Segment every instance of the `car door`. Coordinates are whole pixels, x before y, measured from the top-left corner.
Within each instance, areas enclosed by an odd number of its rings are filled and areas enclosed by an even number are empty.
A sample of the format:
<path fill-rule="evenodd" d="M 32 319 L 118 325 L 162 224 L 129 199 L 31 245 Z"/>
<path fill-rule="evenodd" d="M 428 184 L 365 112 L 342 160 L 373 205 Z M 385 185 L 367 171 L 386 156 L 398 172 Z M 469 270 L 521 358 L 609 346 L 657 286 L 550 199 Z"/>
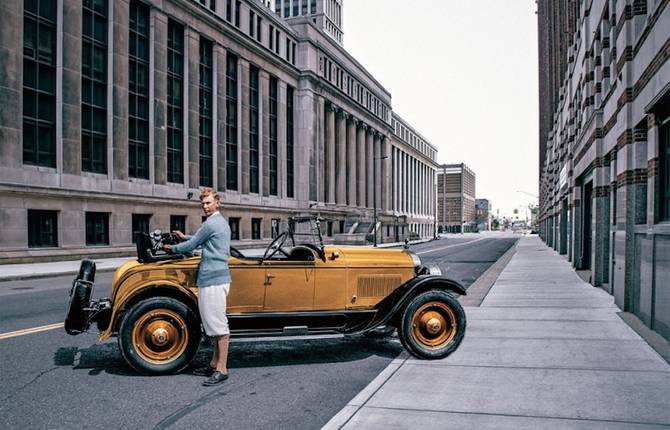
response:
<path fill-rule="evenodd" d="M 232 281 L 227 299 L 227 313 L 231 314 L 262 311 L 265 292 L 264 279 L 265 281 L 265 270 L 260 261 L 246 260 L 240 260 L 236 259 L 230 263 L 230 268 Z"/>
<path fill-rule="evenodd" d="M 263 310 L 276 312 L 293 311 L 305 311 L 312 310 L 314 305 L 315 265 L 314 261 L 282 261 L 270 260 L 263 263 L 265 270 L 264 288 L 265 294 Z"/>

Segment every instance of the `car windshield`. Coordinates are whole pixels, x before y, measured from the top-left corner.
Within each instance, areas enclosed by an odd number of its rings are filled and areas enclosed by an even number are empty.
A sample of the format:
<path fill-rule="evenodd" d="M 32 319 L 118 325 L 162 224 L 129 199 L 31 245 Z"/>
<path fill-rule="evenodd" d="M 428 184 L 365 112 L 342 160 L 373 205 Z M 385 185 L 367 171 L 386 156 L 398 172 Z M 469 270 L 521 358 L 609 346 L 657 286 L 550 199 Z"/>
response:
<path fill-rule="evenodd" d="M 303 217 L 290 217 L 288 221 L 288 232 L 291 241 L 290 246 L 303 245 L 312 245 L 320 250 L 323 250 L 323 243 L 320 226 L 321 219 L 314 216 L 307 216 Z"/>

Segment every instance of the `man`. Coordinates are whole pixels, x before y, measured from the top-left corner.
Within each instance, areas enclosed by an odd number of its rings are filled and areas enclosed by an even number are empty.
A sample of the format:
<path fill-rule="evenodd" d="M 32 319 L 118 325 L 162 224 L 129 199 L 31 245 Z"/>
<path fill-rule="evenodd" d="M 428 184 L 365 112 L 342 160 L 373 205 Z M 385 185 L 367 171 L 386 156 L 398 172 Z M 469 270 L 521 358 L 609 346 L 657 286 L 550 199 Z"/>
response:
<path fill-rule="evenodd" d="M 228 264 L 230 249 L 230 239 L 231 235 L 228 223 L 220 213 L 220 197 L 212 188 L 204 188 L 200 194 L 201 205 L 206 219 L 194 236 L 186 236 L 180 231 L 174 232 L 179 238 L 188 240 L 179 244 L 163 246 L 166 252 L 181 253 L 190 252 L 202 245 L 201 260 L 198 271 L 197 283 L 199 290 L 199 310 L 203 326 L 207 335 L 213 338 L 214 350 L 209 365 L 195 370 L 194 374 L 201 376 L 209 376 L 202 384 L 208 386 L 220 384 L 228 378 L 227 363 L 229 340 L 229 329 L 226 314 L 226 297 L 229 291 L 231 279 Z"/>

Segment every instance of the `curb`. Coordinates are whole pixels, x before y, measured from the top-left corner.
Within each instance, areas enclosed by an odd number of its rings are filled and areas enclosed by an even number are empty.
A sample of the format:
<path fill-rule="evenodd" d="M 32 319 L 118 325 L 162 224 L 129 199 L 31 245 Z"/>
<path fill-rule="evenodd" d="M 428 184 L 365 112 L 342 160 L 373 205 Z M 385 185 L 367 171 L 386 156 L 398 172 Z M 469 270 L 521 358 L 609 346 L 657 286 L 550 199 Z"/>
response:
<path fill-rule="evenodd" d="M 481 275 L 477 279 L 466 291 L 467 295 L 459 297 L 459 302 L 464 306 L 479 307 L 498 278 L 500 274 L 509 263 L 516 252 L 516 248 L 521 239 L 517 239 L 515 243 L 493 264 Z"/>
<path fill-rule="evenodd" d="M 17 275 L 0 276 L 0 282 L 5 282 L 26 280 L 35 279 L 64 276 L 71 275 L 75 275 L 79 273 L 79 269 L 71 270 L 54 272 L 44 273 L 21 274 Z M 118 268 L 114 267 L 115 268 L 104 268 L 96 269 L 96 273 L 113 272 Z"/>

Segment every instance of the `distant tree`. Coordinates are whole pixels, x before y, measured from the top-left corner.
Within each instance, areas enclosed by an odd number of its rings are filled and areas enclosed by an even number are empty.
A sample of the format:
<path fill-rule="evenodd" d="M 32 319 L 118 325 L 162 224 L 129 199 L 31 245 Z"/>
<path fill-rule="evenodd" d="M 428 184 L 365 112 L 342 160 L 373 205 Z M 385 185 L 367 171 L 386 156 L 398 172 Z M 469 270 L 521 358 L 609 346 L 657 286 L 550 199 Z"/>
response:
<path fill-rule="evenodd" d="M 499 230 L 500 228 L 500 222 L 498 218 L 494 218 L 492 224 L 492 230 Z"/>

